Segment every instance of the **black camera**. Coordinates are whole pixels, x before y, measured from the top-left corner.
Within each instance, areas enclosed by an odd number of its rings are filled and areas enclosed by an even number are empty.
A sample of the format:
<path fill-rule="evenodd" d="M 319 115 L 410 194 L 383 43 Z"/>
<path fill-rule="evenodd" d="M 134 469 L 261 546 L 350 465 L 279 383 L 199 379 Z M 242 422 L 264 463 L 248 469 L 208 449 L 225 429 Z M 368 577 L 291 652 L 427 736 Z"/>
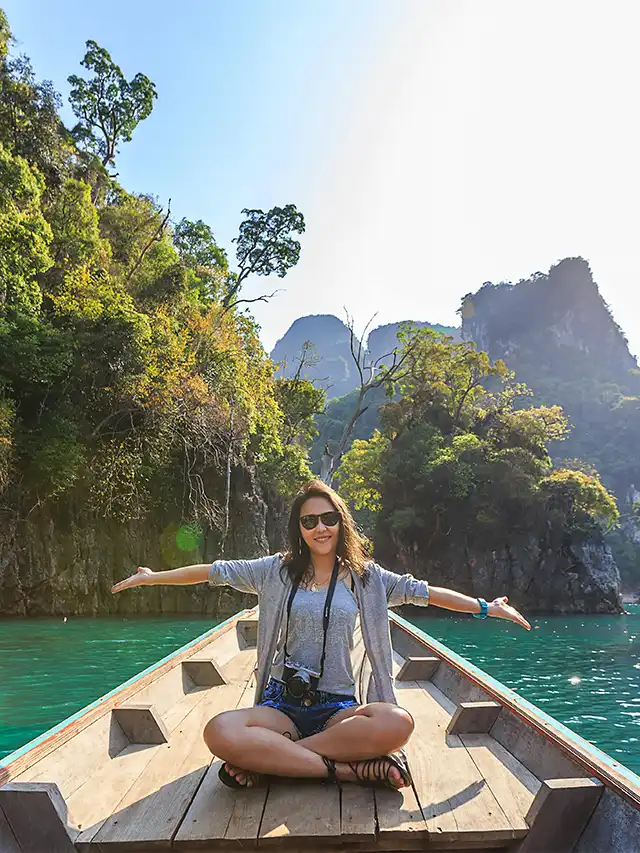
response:
<path fill-rule="evenodd" d="M 314 703 L 320 677 L 320 674 L 306 667 L 289 660 L 287 660 L 283 669 L 283 682 L 285 683 L 287 696 L 299 702 L 304 706 L 309 707 Z"/>

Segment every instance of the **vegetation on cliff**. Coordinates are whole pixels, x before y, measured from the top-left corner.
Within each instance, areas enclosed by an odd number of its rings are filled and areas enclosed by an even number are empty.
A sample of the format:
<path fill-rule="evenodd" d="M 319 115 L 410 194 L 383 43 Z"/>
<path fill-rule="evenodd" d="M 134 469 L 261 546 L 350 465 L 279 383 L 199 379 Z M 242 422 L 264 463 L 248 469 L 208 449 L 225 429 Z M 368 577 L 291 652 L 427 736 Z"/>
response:
<path fill-rule="evenodd" d="M 69 132 L 57 116 L 60 100 L 51 84 L 36 81 L 28 58 L 10 56 L 11 36 L 5 17 L 0 12 L 0 502 L 5 521 L 23 519 L 39 507 L 67 501 L 96 518 L 128 521 L 168 508 L 179 521 L 205 520 L 223 542 L 228 530 L 229 476 L 235 467 L 257 466 L 262 485 L 287 494 L 308 476 L 306 445 L 313 432 L 312 415 L 323 407 L 323 395 L 304 379 L 276 380 L 273 365 L 260 344 L 256 324 L 244 309 L 242 287 L 251 275 L 284 275 L 298 261 L 304 218 L 293 204 L 268 211 L 244 209 L 236 244 L 235 270 L 206 222 L 185 219 L 173 224 L 168 206 L 149 195 L 129 193 L 111 173 L 120 146 L 130 141 L 138 123 L 150 114 L 157 94 L 153 83 L 140 72 L 129 80 L 104 49 L 90 40 L 83 63 L 88 77 L 72 76 L 70 101 L 79 123 Z"/>
<path fill-rule="evenodd" d="M 465 297 L 461 308 L 463 337 L 473 341 L 493 359 L 503 358 L 519 379 L 532 389 L 534 402 L 543 405 L 560 405 L 566 414 L 570 428 L 562 444 L 551 441 L 550 453 L 555 463 L 577 471 L 598 472 L 607 488 L 615 494 L 621 511 L 621 529 L 633 532 L 635 495 L 640 486 L 640 374 L 636 361 L 629 352 L 627 341 L 598 290 L 588 263 L 583 258 L 567 258 L 555 265 L 545 274 L 540 272 L 514 285 L 485 283 L 478 291 Z M 640 584 L 640 547 L 617 530 L 609 535 L 622 572 L 630 584 Z"/>
<path fill-rule="evenodd" d="M 560 407 L 521 405 L 529 393 L 502 361 L 491 362 L 487 355 L 468 343 L 454 344 L 429 330 L 405 333 L 405 344 L 412 342 L 409 373 L 400 384 L 398 398 L 383 405 L 379 411 L 381 426 L 369 440 L 355 440 L 337 472 L 341 490 L 360 511 L 380 553 L 413 552 L 423 564 L 454 549 L 469 554 L 495 550 L 519 537 L 546 541 L 556 549 L 586 539 L 597 540 L 618 521 L 618 513 L 615 500 L 596 475 L 552 466 L 548 451 L 549 442 L 562 440 L 567 435 L 567 421 Z"/>

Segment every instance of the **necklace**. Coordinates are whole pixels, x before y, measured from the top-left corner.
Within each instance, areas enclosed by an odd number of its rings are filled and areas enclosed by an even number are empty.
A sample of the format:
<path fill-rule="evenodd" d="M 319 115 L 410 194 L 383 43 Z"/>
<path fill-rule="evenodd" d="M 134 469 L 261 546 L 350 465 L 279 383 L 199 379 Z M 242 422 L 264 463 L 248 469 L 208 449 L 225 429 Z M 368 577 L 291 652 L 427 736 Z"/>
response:
<path fill-rule="evenodd" d="M 315 577 L 305 585 L 307 589 L 313 592 L 317 592 L 323 589 L 328 588 L 330 580 L 320 585 L 316 582 Z M 343 573 L 341 571 L 338 578 L 340 579 L 343 577 Z"/>

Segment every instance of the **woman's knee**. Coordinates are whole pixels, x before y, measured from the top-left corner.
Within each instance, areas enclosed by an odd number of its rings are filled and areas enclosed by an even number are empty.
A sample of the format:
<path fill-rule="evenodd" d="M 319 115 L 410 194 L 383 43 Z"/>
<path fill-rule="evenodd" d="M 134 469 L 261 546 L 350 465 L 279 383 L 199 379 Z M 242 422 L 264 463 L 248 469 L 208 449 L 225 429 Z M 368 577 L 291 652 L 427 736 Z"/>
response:
<path fill-rule="evenodd" d="M 415 723 L 410 713 L 401 707 L 387 703 L 375 703 L 371 707 L 380 727 L 381 735 L 388 744 L 389 750 L 398 749 L 406 744 L 415 729 Z"/>
<path fill-rule="evenodd" d="M 415 722 L 411 714 L 403 708 L 397 706 L 394 710 L 394 726 L 400 740 L 399 746 L 404 746 L 410 738 L 415 729 Z"/>
<path fill-rule="evenodd" d="M 238 741 L 241 729 L 244 728 L 243 722 L 239 719 L 234 711 L 226 711 L 219 714 L 208 721 L 204 728 L 203 735 L 204 741 L 211 752 L 218 757 L 224 758 L 228 748 Z"/>

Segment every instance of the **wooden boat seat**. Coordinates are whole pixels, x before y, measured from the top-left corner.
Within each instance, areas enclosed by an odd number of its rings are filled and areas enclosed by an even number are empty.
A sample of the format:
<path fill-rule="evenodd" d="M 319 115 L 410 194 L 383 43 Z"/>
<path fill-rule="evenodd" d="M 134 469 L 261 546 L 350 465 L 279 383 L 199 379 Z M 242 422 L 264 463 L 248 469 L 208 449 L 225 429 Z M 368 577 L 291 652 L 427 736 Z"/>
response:
<path fill-rule="evenodd" d="M 182 667 L 193 681 L 195 685 L 206 687 L 218 686 L 227 682 L 216 664 L 212 659 L 200 659 L 192 658 L 182 663 Z"/>
<path fill-rule="evenodd" d="M 113 709 L 112 713 L 128 740 L 132 744 L 155 744 L 166 743 L 169 739 L 169 732 L 163 720 L 153 704 L 127 704 Z"/>

